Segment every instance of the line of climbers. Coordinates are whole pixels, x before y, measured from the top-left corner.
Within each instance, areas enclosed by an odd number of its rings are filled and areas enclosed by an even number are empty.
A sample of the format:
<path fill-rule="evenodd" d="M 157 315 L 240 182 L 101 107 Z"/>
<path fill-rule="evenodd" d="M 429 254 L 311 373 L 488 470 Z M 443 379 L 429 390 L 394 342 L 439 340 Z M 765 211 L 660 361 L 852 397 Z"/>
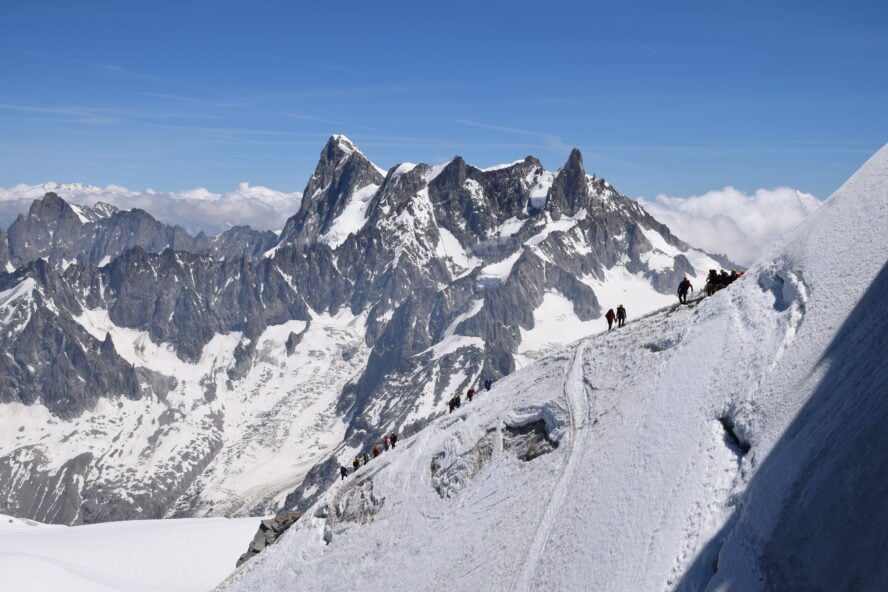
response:
<path fill-rule="evenodd" d="M 705 290 L 705 295 L 710 296 L 719 290 L 729 285 L 738 278 L 743 276 L 743 272 L 734 270 L 729 273 L 722 269 L 719 273 L 714 269 L 710 269 L 707 278 Z M 605 317 L 608 327 L 608 331 L 612 330 L 615 320 L 617 323 L 617 327 L 624 327 L 626 319 L 626 310 L 621 303 L 616 310 L 610 309 L 606 312 Z M 678 284 L 677 293 L 680 304 L 688 304 L 688 295 L 694 293 L 693 285 L 688 277 L 684 277 L 682 281 Z"/>
<path fill-rule="evenodd" d="M 383 451 L 387 451 L 391 448 L 394 449 L 398 440 L 398 435 L 394 432 L 383 437 L 383 448 L 381 449 L 379 444 L 375 444 L 369 452 L 365 451 L 355 456 L 352 465 L 355 473 L 361 466 L 368 464 L 371 459 L 379 456 Z M 461 407 L 461 393 L 457 392 L 447 401 L 451 414 L 455 408 Z M 350 474 L 347 467 L 341 464 L 339 470 L 342 481 Z M 468 401 L 472 401 L 477 392 L 474 388 L 469 388 L 466 394 Z M 485 390 L 489 391 L 492 385 L 492 380 L 486 379 L 483 384 Z"/>
<path fill-rule="evenodd" d="M 383 448 L 381 449 L 379 444 L 375 444 L 369 452 L 365 451 L 355 456 L 352 464 L 355 472 L 361 467 L 369 463 L 371 459 L 379 456 L 384 450 L 387 451 L 391 448 L 394 449 L 398 440 L 398 434 L 394 432 L 383 436 Z M 349 473 L 348 469 L 344 465 L 340 465 L 340 474 L 342 481 L 347 477 Z"/>
<path fill-rule="evenodd" d="M 456 392 L 447 402 L 449 409 L 449 413 L 452 413 L 456 409 L 461 408 L 462 397 L 460 392 Z M 469 388 L 466 394 L 468 402 L 471 402 L 477 393 L 474 388 Z M 484 382 L 485 390 L 489 391 L 493 382 L 489 379 Z"/>
<path fill-rule="evenodd" d="M 715 269 L 710 269 L 708 273 L 706 287 L 706 295 L 710 296 L 719 290 L 729 285 L 738 278 L 743 276 L 743 272 L 738 272 L 732 269 L 730 273 L 722 269 L 719 274 Z"/>

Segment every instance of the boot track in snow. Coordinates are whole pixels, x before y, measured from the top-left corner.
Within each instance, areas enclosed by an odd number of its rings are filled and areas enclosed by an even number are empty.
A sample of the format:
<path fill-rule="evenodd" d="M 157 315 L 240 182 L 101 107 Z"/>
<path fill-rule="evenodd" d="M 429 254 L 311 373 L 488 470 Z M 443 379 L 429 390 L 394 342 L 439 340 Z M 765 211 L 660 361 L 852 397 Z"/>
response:
<path fill-rule="evenodd" d="M 583 370 L 584 356 L 588 344 L 585 340 L 576 347 L 566 375 L 563 382 L 563 392 L 568 404 L 567 408 L 569 415 L 569 433 L 566 450 L 567 457 L 556 485 L 549 498 L 544 512 L 536 529 L 532 542 L 528 547 L 522 562 L 522 568 L 511 589 L 518 592 L 531 591 L 534 576 L 541 557 L 549 540 L 551 531 L 565 496 L 576 473 L 580 459 L 582 448 L 577 446 L 577 441 L 581 438 L 585 438 L 589 408 Z"/>

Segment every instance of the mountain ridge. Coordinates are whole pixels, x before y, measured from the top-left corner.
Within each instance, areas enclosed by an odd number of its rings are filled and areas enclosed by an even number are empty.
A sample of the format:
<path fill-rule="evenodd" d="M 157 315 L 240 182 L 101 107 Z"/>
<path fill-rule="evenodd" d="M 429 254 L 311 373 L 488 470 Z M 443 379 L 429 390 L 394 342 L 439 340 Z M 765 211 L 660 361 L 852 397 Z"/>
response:
<path fill-rule="evenodd" d="M 546 348 L 600 329 L 602 311 L 623 301 L 634 315 L 673 301 L 672 289 L 685 274 L 700 280 L 718 261 L 689 247 L 603 179 L 586 174 L 580 152 L 572 152 L 565 167 L 552 174 L 532 157 L 490 170 L 474 168 L 458 157 L 441 166 L 400 164 L 383 173 L 346 138 L 333 135 L 324 148 L 301 205 L 273 242 L 264 243 L 246 229 L 244 241 L 229 233 L 232 258 L 168 248 L 212 239 L 177 232 L 142 213 L 112 212 L 85 223 L 56 196 L 47 199 L 12 232 L 13 255 L 37 248 L 26 229 L 52 240 L 47 262 L 30 264 L 0 278 L 0 299 L 11 315 L 0 333 L 8 376 L 31 376 L 46 394 L 0 391 L 0 400 L 27 419 L 24 433 L 12 424 L 0 446 L 0 471 L 22 471 L 22 449 L 42 458 L 25 470 L 37 484 L 27 490 L 8 483 L 3 511 L 17 513 L 34 486 L 51 490 L 65 460 L 80 457 L 74 486 L 55 491 L 57 504 L 28 517 L 44 521 L 71 522 L 143 517 L 239 514 L 307 506 L 331 482 L 338 457 L 362 448 L 367 440 L 390 430 L 413 433 L 438 414 L 452 392 L 511 374 Z M 50 372 L 59 351 L 76 361 L 77 372 Z M 46 339 L 66 344 L 62 351 L 47 348 L 32 334 L 41 318 Z M 62 423 L 35 429 L 42 412 L 33 403 L 43 404 Z M 279 475 L 258 475 L 254 462 L 278 467 Z M 143 234 L 120 232 L 135 220 L 151 231 Z M 89 257 L 69 258 L 89 244 Z M 101 367 L 120 368 L 117 375 L 102 374 Z M 182 448 L 190 451 L 185 463 L 177 455 Z M 119 418 L 107 407 L 120 405 Z"/>

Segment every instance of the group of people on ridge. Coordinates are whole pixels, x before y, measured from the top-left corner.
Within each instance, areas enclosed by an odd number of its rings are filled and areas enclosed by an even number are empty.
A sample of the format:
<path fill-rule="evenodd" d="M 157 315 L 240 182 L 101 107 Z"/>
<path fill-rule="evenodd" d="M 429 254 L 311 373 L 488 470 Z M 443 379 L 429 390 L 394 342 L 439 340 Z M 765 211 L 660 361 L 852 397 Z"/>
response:
<path fill-rule="evenodd" d="M 617 308 L 615 313 L 614 309 L 609 309 L 605 315 L 608 326 L 608 332 L 612 329 L 615 320 L 618 328 L 624 326 L 626 319 L 626 310 L 621 303 Z"/>
<path fill-rule="evenodd" d="M 398 434 L 393 432 L 384 436 L 381 449 L 379 444 L 375 444 L 370 451 L 366 451 L 355 456 L 352 464 L 355 471 L 362 466 L 368 464 L 371 459 L 379 456 L 383 451 L 387 451 L 391 448 L 395 448 L 398 440 Z M 348 468 L 341 464 L 340 469 L 341 480 L 344 480 L 349 474 Z"/>
<path fill-rule="evenodd" d="M 738 272 L 732 269 L 730 273 L 724 270 L 718 272 L 714 269 L 710 269 L 707 276 L 705 291 L 706 295 L 710 296 L 719 290 L 725 287 L 743 275 L 743 272 Z M 688 277 L 684 277 L 684 279 L 679 283 L 677 291 L 678 297 L 681 304 L 687 304 L 688 293 L 693 293 L 694 289 Z"/>
<path fill-rule="evenodd" d="M 368 464 L 370 460 L 378 456 L 384 451 L 395 448 L 398 438 L 398 434 L 393 432 L 384 436 L 381 449 L 379 444 L 375 444 L 370 451 L 366 451 L 355 456 L 352 465 L 355 472 L 362 466 Z M 457 392 L 447 401 L 451 414 L 455 408 L 461 407 L 461 393 Z M 349 471 L 346 466 L 340 465 L 340 472 L 341 480 L 344 480 L 349 475 Z M 468 401 L 472 401 L 477 392 L 474 388 L 469 388 L 466 394 Z M 488 379 L 483 382 L 484 390 L 490 391 L 492 384 L 492 380 Z"/>
<path fill-rule="evenodd" d="M 730 273 L 724 270 L 718 272 L 714 269 L 710 269 L 707 276 L 706 291 L 706 295 L 710 296 L 719 290 L 727 286 L 737 279 L 743 276 L 743 272 L 738 272 L 732 269 Z"/>
<path fill-rule="evenodd" d="M 462 396 L 460 392 L 456 392 L 447 402 L 449 409 L 449 413 L 452 413 L 456 409 L 461 408 Z M 469 388 L 466 394 L 468 402 L 471 402 L 477 393 L 474 388 Z M 493 382 L 488 378 L 484 383 L 485 390 L 489 391 Z"/>

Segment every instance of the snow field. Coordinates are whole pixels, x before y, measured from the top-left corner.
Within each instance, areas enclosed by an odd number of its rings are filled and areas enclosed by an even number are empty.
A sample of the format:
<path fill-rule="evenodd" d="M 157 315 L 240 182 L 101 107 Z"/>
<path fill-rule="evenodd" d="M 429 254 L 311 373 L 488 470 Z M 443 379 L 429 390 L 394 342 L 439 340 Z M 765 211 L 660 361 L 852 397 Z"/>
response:
<path fill-rule="evenodd" d="M 210 589 L 230 573 L 258 525 L 259 518 L 132 521 L 73 527 L 44 525 L 0 515 L 0 592 L 195 592 Z"/>

